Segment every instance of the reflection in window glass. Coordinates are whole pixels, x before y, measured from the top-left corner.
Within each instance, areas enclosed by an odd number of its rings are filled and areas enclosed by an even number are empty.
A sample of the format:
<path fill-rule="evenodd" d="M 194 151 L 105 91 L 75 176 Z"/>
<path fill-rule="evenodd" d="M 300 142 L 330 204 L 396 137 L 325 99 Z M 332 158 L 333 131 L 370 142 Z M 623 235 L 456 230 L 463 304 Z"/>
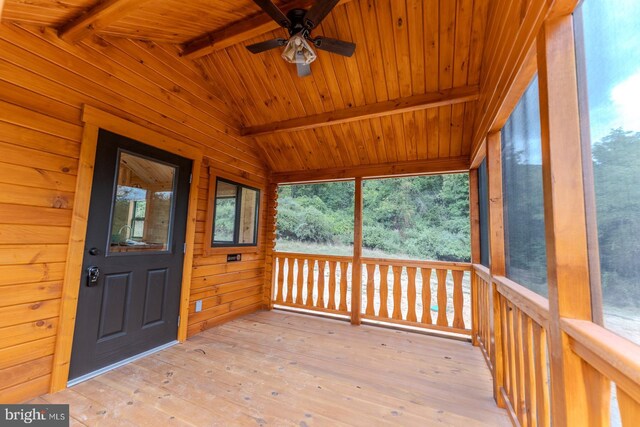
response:
<path fill-rule="evenodd" d="M 640 344 L 640 187 L 639 182 L 640 154 L 640 3 L 636 0 L 621 0 L 614 2 L 602 0 L 586 0 L 578 11 L 576 21 L 576 34 L 580 81 L 582 111 L 583 137 L 591 139 L 596 199 L 596 208 L 604 309 L 605 326 Z"/>
<path fill-rule="evenodd" d="M 125 152 L 121 152 L 118 169 L 118 180 L 113 210 L 111 233 L 110 253 L 156 251 L 168 251 L 173 204 L 175 168 L 171 166 Z"/>
<path fill-rule="evenodd" d="M 543 296 L 547 296 L 547 280 L 542 172 L 541 138 L 538 84 L 536 77 L 524 94 L 502 130 L 503 195 L 504 205 L 506 272 L 509 278 Z"/>
<path fill-rule="evenodd" d="M 216 193 L 214 213 L 213 238 L 212 246 L 229 245 L 257 245 L 257 218 L 259 202 L 259 190 L 219 179 L 216 182 Z"/>

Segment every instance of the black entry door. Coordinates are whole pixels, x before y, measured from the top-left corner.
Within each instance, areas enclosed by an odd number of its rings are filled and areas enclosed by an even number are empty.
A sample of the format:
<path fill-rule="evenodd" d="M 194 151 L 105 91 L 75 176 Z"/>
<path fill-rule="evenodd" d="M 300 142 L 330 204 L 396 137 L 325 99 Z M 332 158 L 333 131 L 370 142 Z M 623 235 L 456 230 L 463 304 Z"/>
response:
<path fill-rule="evenodd" d="M 191 161 L 101 129 L 98 141 L 83 264 L 84 273 L 80 289 L 69 378 L 74 379 L 174 340 L 177 335 L 180 290 L 181 286 Z"/>

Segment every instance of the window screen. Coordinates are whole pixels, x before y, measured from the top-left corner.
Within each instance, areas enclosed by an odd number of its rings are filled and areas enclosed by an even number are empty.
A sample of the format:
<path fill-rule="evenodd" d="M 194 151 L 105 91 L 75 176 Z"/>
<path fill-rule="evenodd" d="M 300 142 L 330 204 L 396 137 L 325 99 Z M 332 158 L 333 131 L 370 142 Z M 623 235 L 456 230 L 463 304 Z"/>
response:
<path fill-rule="evenodd" d="M 502 130 L 503 193 L 504 205 L 506 272 L 510 279 L 542 295 L 547 296 L 547 279 L 544 216 L 541 147 L 541 139 L 538 86 L 536 77 L 524 94 Z"/>
<path fill-rule="evenodd" d="M 481 264 L 488 268 L 490 265 L 489 230 L 489 215 L 488 210 L 489 206 L 488 195 L 488 179 L 486 163 L 486 158 L 478 168 L 478 193 L 479 211 L 480 233 L 480 260 Z"/>
<path fill-rule="evenodd" d="M 584 144 L 591 143 L 595 186 L 596 213 L 605 326 L 640 345 L 640 177 L 640 13 L 640 3 L 636 0 L 621 0 L 614 2 L 599 0 L 585 0 L 576 14 L 576 45 L 581 100 L 581 117 Z"/>

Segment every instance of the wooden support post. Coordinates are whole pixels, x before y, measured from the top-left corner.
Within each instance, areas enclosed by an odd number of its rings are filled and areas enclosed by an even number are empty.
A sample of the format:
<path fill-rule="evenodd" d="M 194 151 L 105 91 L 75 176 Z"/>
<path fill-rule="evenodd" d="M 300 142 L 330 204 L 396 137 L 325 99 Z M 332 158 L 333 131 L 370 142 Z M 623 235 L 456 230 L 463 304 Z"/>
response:
<path fill-rule="evenodd" d="M 263 296 L 263 305 L 265 309 L 273 310 L 273 285 L 276 278 L 276 267 L 275 269 L 276 260 L 274 250 L 276 242 L 276 221 L 278 198 L 278 186 L 272 183 L 267 186 L 266 195 L 267 204 L 265 245 L 265 270 Z"/>
<path fill-rule="evenodd" d="M 595 405 L 592 396 L 609 396 L 609 384 L 601 374 L 594 378 L 593 372 L 589 372 L 579 357 L 571 350 L 568 336 L 561 329 L 560 318 L 592 320 L 592 310 L 590 289 L 588 241 L 587 237 L 582 158 L 576 68 L 573 19 L 572 15 L 566 15 L 546 22 L 537 38 L 542 141 L 542 165 L 547 253 L 550 318 L 549 325 L 549 339 L 552 415 L 553 425 L 563 426 L 592 425 L 609 425 L 609 404 Z"/>
<path fill-rule="evenodd" d="M 505 259 L 504 236 L 503 195 L 502 178 L 501 137 L 500 131 L 488 135 L 486 143 L 486 155 L 488 178 L 490 245 L 490 252 L 491 264 L 490 268 L 491 276 L 505 276 L 506 270 Z M 502 338 L 502 329 L 500 311 L 499 296 L 495 285 L 492 280 L 489 284 L 491 297 L 489 310 L 490 322 L 491 348 L 494 385 L 494 397 L 499 407 L 506 407 L 501 390 L 504 385 Z"/>
<path fill-rule="evenodd" d="M 362 265 L 362 212 L 363 208 L 362 187 L 362 178 L 355 178 L 355 185 L 354 220 L 354 248 L 352 272 L 351 315 L 351 323 L 358 326 L 361 322 L 361 309 Z"/>
<path fill-rule="evenodd" d="M 469 171 L 469 201 L 470 223 L 471 245 L 471 263 L 476 264 L 480 263 L 480 234 L 479 207 L 478 184 L 478 172 L 476 168 Z M 471 316 L 472 344 L 478 347 L 478 304 L 477 281 L 473 268 L 470 273 L 471 285 Z"/>

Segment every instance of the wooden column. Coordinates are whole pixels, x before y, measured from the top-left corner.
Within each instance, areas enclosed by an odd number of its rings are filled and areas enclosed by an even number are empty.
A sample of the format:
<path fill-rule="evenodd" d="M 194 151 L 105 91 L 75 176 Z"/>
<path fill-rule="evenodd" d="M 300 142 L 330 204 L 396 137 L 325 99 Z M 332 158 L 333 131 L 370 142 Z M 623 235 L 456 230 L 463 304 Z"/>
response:
<path fill-rule="evenodd" d="M 478 181 L 478 169 L 472 169 L 469 173 L 469 201 L 470 223 L 471 251 L 471 264 L 480 264 L 480 231 L 479 208 Z M 478 336 L 478 307 L 477 284 L 475 272 L 472 269 L 470 273 L 471 285 L 471 311 L 472 323 L 471 327 L 472 333 L 472 345 L 478 346 L 477 334 Z"/>
<path fill-rule="evenodd" d="M 354 220 L 354 248 L 352 272 L 351 315 L 351 323 L 358 326 L 361 322 L 361 295 L 362 263 L 361 259 L 362 255 L 362 212 L 363 208 L 362 187 L 362 178 L 355 178 L 355 185 Z"/>
<path fill-rule="evenodd" d="M 584 192 L 574 37 L 572 15 L 567 15 L 546 22 L 537 39 L 542 140 L 542 164 L 548 272 L 549 304 L 550 309 L 549 338 L 552 414 L 553 424 L 558 426 L 597 425 L 609 425 L 609 410 L 607 402 L 595 402 L 593 397 L 609 399 L 608 382 L 592 368 L 586 365 L 570 348 L 568 336 L 561 331 L 560 318 L 592 320 L 589 268 L 589 261 Z"/>
<path fill-rule="evenodd" d="M 505 276 L 506 272 L 505 260 L 503 200 L 501 147 L 501 132 L 495 132 L 488 135 L 486 145 L 487 156 L 486 154 L 488 181 L 489 215 L 489 235 L 491 264 L 490 268 L 491 276 Z M 504 384 L 501 320 L 498 293 L 492 280 L 489 285 L 491 290 L 490 307 L 490 320 L 491 348 L 494 385 L 494 397 L 499 407 L 506 407 L 501 391 Z"/>
<path fill-rule="evenodd" d="M 265 309 L 273 309 L 273 284 L 275 280 L 275 261 L 274 250 L 276 242 L 276 221 L 278 198 L 278 186 L 272 183 L 267 186 L 266 195 L 265 194 L 267 203 L 266 210 L 265 257 L 265 271 L 264 278 L 263 305 Z"/>

